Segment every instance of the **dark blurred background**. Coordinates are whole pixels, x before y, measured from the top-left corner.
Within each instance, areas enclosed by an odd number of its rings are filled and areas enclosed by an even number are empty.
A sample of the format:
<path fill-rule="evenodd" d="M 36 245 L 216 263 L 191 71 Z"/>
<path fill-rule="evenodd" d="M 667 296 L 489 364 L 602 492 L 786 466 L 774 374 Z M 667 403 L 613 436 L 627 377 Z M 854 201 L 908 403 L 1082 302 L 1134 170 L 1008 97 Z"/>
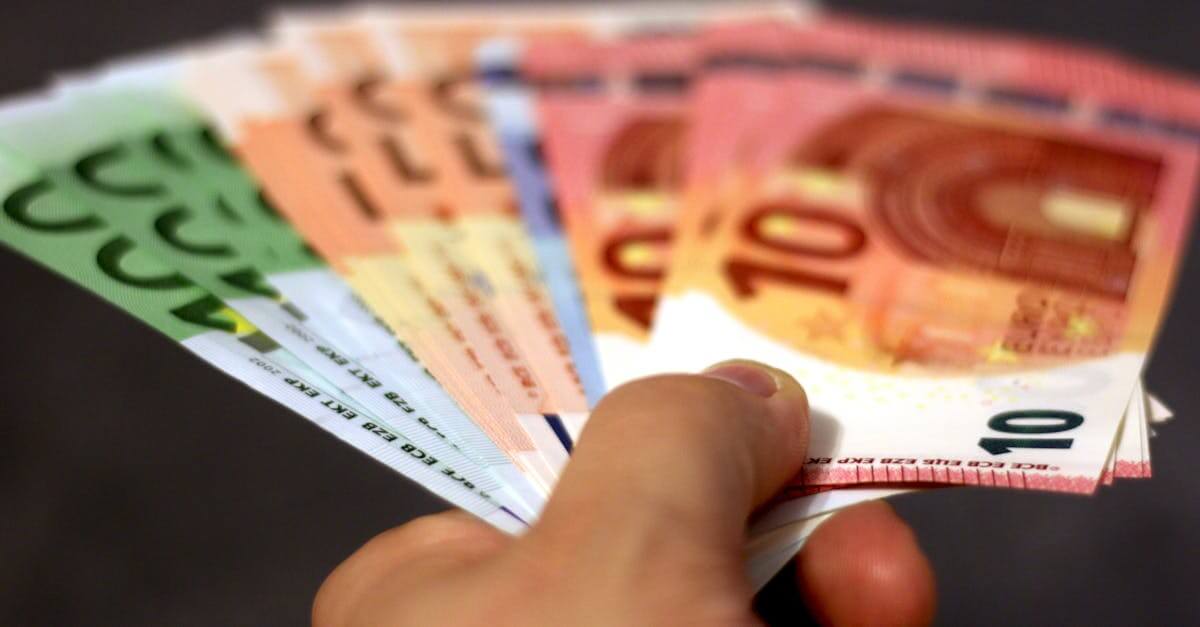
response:
<path fill-rule="evenodd" d="M 326 573 L 371 535 L 443 505 L 414 485 L 205 365 L 124 314 L 6 250 L 0 250 L 0 516 L 0 625 L 290 625 L 307 623 L 311 597 Z M 1154 480 L 1121 482 L 1091 498 L 965 488 L 895 498 L 899 512 L 912 523 L 938 571 L 940 624 L 1200 624 L 1200 482 L 1193 463 L 1200 448 L 1199 336 L 1191 326 L 1200 315 L 1200 255 L 1192 254 L 1185 266 L 1175 305 L 1146 374 L 1148 387 L 1168 402 L 1179 416 L 1153 440 Z M 10 93 L 39 86 L 53 72 L 81 68 L 112 56 L 152 48 L 224 30 L 254 26 L 273 3 L 246 0 L 82 2 L 8 0 L 0 18 L 0 91 Z M 1200 3 L 1193 0 L 1058 2 L 1050 0 L 861 0 L 829 3 L 833 8 L 892 18 L 998 28 L 1107 46 L 1155 63 L 1200 75 Z"/>

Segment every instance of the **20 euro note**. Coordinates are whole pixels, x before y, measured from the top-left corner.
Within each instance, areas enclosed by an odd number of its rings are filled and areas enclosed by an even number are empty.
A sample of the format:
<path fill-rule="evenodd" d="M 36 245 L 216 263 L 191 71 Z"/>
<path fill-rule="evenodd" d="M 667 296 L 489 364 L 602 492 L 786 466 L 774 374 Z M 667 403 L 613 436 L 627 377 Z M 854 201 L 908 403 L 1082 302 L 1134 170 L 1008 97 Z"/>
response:
<path fill-rule="evenodd" d="M 587 309 L 604 379 L 610 383 L 623 381 L 646 360 L 645 345 L 669 254 L 686 134 L 685 108 L 693 41 L 687 37 L 667 35 L 611 44 L 578 45 L 536 41 L 522 54 L 521 70 L 526 80 L 538 86 L 538 106 L 546 157 Z"/>
<path fill-rule="evenodd" d="M 473 96 L 479 85 L 474 58 L 484 62 L 483 82 L 489 85 L 486 101 L 491 124 L 502 149 L 507 172 L 518 192 L 521 210 L 557 317 L 588 399 L 593 404 L 604 391 L 586 315 L 581 305 L 576 279 L 539 155 L 531 151 L 535 122 L 528 93 L 510 82 L 497 92 L 498 75 L 515 76 L 513 50 L 527 40 L 565 36 L 576 42 L 584 32 L 606 36 L 635 36 L 643 31 L 688 30 L 702 24 L 721 20 L 771 16 L 781 19 L 794 19 L 812 10 L 804 3 L 750 2 L 644 5 L 614 8 L 604 5 L 524 6 L 498 14 L 487 6 L 459 5 L 454 12 L 429 12 L 410 7 L 376 8 L 364 20 L 377 26 L 381 41 L 397 51 L 398 65 L 425 75 L 434 93 L 443 92 L 445 96 L 433 98 L 435 108 L 449 124 L 450 137 L 471 142 L 459 147 L 488 146 L 488 129 L 481 128 L 481 107 Z M 484 192 L 483 203 L 492 206 L 490 221 L 511 216 L 497 213 L 495 207 L 513 195 L 496 167 L 470 167 L 466 186 Z M 505 238 L 513 249 L 526 247 L 511 232 Z M 550 385 L 560 368 L 556 367 L 542 377 Z M 473 213 L 466 213 L 465 221 L 469 234 Z M 522 265 L 515 263 L 496 266 L 499 271 Z M 486 165 L 486 159 L 468 159 L 464 162 Z M 493 283 L 513 282 L 497 275 Z M 554 360 L 534 359 L 535 366 Z M 493 39 L 486 47 L 478 45 L 486 38 Z M 493 152 L 485 149 L 473 153 L 487 155 Z M 473 247 L 486 254 L 487 247 Z"/>
<path fill-rule="evenodd" d="M 791 18 L 806 12 L 803 5 L 769 2 L 765 3 L 638 7 L 616 13 L 601 7 L 581 7 L 577 10 L 512 12 L 497 16 L 478 7 L 445 14 L 405 9 L 376 9 L 363 14 L 286 14 L 277 21 L 277 32 L 302 42 L 341 74 L 354 78 L 378 70 L 380 56 L 388 66 L 392 85 L 377 85 L 381 103 L 393 96 L 389 105 L 405 110 L 421 130 L 433 131 L 428 165 L 416 168 L 440 185 L 443 217 L 453 217 L 451 224 L 431 223 L 462 243 L 457 247 L 487 275 L 498 309 L 532 364 L 556 408 L 580 408 L 577 386 L 563 378 L 570 361 L 566 345 L 587 341 L 579 315 L 569 316 L 575 337 L 564 340 L 558 325 L 553 323 L 542 281 L 531 279 L 548 271 L 537 272 L 534 250 L 513 210 L 514 192 L 503 171 L 477 96 L 480 87 L 474 67 L 475 50 L 484 38 L 503 33 L 521 39 L 536 37 L 570 38 L 574 42 L 584 32 L 633 33 L 643 28 L 686 27 L 723 17 L 772 16 Z M 570 269 L 553 269 L 556 307 L 570 314 L 573 299 Z M 411 225 L 394 231 L 415 247 L 432 238 L 416 235 Z M 576 410 L 567 424 L 572 433 L 578 432 L 581 417 Z M 598 398 L 599 376 L 582 377 Z M 591 357 L 583 360 L 585 370 L 590 370 Z"/>
<path fill-rule="evenodd" d="M 506 490 L 496 479 L 408 413 L 408 393 L 389 385 L 305 325 L 303 313 L 281 301 L 236 244 L 222 239 L 222 225 L 198 209 L 223 200 L 220 188 L 200 185 L 192 171 L 180 170 L 163 149 L 172 145 L 157 127 L 139 119 L 132 101 L 109 88 L 79 83 L 43 106 L 8 110 L 0 119 L 0 142 L 35 161 L 63 195 L 93 212 L 130 240 L 218 298 L 263 331 L 263 341 L 277 342 L 371 415 L 432 453 L 429 460 L 438 471 L 487 491 L 522 515 L 532 518 L 537 506 L 523 504 Z M 171 102 L 155 98 L 156 110 L 165 115 Z"/>
<path fill-rule="evenodd" d="M 365 186 L 363 168 L 391 166 L 377 160 L 397 156 L 408 141 L 401 128 L 365 137 L 349 132 L 340 136 L 343 117 L 332 115 L 371 102 L 371 82 L 365 81 L 316 94 L 302 63 L 286 50 L 252 49 L 219 51 L 196 61 L 188 73 L 188 92 L 218 123 L 238 154 L 264 186 L 280 210 L 330 264 L 347 278 L 371 308 L 411 347 L 421 361 L 493 441 L 547 492 L 566 456 L 560 441 L 538 413 L 518 414 L 513 405 L 530 412 L 538 406 L 538 390 L 521 384 L 528 370 L 495 320 L 477 314 L 483 300 L 465 276 L 448 284 L 446 293 L 431 294 L 412 274 L 412 258 L 387 233 L 384 208 L 412 200 L 421 190 L 409 185 L 403 195 L 372 193 Z"/>
<path fill-rule="evenodd" d="M 699 361 L 746 354 L 788 367 L 805 382 L 814 406 L 813 441 L 802 481 L 840 485 L 866 481 L 960 482 L 1089 492 L 1096 484 L 1165 299 L 1187 218 L 1195 151 L 1138 138 L 1099 136 L 966 105 L 893 93 L 815 76 L 790 76 L 779 82 L 777 139 L 786 163 L 729 204 L 701 254 L 680 261 L 695 269 L 672 290 L 658 318 L 653 346 L 663 354 Z M 694 333 L 701 322 L 709 341 L 696 343 Z"/>
<path fill-rule="evenodd" d="M 143 251 L 135 243 L 74 200 L 60 194 L 56 183 L 30 164 L 0 152 L 0 193 L 4 197 L 0 219 L 0 242 L 80 285 L 159 331 L 205 361 L 458 506 L 507 531 L 518 532 L 524 525 L 489 498 L 427 465 L 432 455 L 360 411 L 338 394 L 323 388 L 298 360 L 277 348 L 265 346 L 257 337 L 259 331 L 215 297 Z M 7 103 L 6 111 L 18 106 L 43 106 L 43 102 Z"/>
<path fill-rule="evenodd" d="M 764 547 L 763 550 L 766 551 L 769 545 L 765 544 L 760 541 L 760 542 L 756 543 L 756 546 L 759 546 Z M 768 576 L 774 571 L 768 572 L 764 571 L 761 567 L 756 572 L 765 573 L 766 576 Z M 770 564 L 774 562 L 767 562 L 768 568 L 769 569 Z M 331 54 L 328 56 L 336 56 L 336 54 Z M 344 44 L 347 42 L 340 42 Z M 814 523 L 811 524 L 815 524 L 815 521 Z"/>
<path fill-rule="evenodd" d="M 144 155 L 155 160 L 160 181 L 191 190 L 198 202 L 186 205 L 193 214 L 180 231 L 195 237 L 207 226 L 202 242 L 210 251 L 220 248 L 223 256 L 251 266 L 284 298 L 281 309 L 288 314 L 285 328 L 278 334 L 295 343 L 284 331 L 292 330 L 315 346 L 296 345 L 297 354 L 307 354 L 331 379 L 349 387 L 355 397 L 403 433 L 439 454 L 447 444 L 453 449 L 443 460 L 468 467 L 474 463 L 500 482 L 496 492 L 510 492 L 524 517 L 531 518 L 540 510 L 542 497 L 401 344 L 359 303 L 347 285 L 331 272 L 277 213 L 255 183 L 172 89 L 178 78 L 180 61 L 172 57 L 152 57 L 107 68 L 104 76 L 83 88 L 111 93 L 107 103 L 117 108 L 127 132 L 137 135 L 132 141 L 154 149 Z M 91 97 L 94 108 L 102 103 Z"/>
<path fill-rule="evenodd" d="M 519 80 L 515 65 L 519 54 L 516 39 L 497 39 L 486 43 L 480 50 L 480 71 L 487 86 L 488 115 L 503 153 L 508 174 L 517 188 L 522 217 L 533 241 L 537 257 L 560 324 L 570 347 L 572 358 L 589 403 L 595 405 L 606 389 L 570 250 L 558 214 L 557 202 L 546 169 L 533 92 Z"/>

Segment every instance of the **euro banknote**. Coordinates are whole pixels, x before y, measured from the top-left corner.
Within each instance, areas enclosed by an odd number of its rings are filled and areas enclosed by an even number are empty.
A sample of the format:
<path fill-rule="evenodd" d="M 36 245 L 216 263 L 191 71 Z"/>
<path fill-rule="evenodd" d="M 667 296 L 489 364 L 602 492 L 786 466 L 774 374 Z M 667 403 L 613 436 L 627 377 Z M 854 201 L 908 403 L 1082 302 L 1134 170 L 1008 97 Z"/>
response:
<path fill-rule="evenodd" d="M 817 408 L 831 419 L 814 425 L 814 449 L 802 481 L 835 484 L 880 480 L 988 483 L 1087 492 L 1097 483 L 1165 300 L 1188 218 L 1195 148 L 1142 136 L 1097 133 L 982 105 L 878 88 L 878 82 L 845 81 L 843 68 L 801 56 L 812 48 L 797 30 L 795 52 L 780 62 L 737 56 L 710 60 L 711 75 L 751 68 L 764 83 L 775 114 L 757 158 L 765 162 L 754 183 L 720 205 L 723 216 L 703 239 L 677 243 L 676 264 L 687 269 L 683 280 L 668 284 L 668 306 L 656 321 L 656 354 L 704 360 L 749 347 L 799 368 Z M 925 444 L 912 438 L 923 421 L 943 435 L 933 453 L 908 455 Z M 965 257 L 939 257 L 931 251 L 938 233 L 981 240 L 942 243 Z M 695 324 L 718 330 L 704 346 L 694 342 Z M 873 435 L 858 440 L 852 427 L 862 423 Z M 1100 260 L 1124 250 L 1126 265 Z M 946 447 L 954 430 L 961 429 L 964 442 Z M 1067 433 L 1076 437 L 1003 437 Z M 898 431 L 885 437 L 880 430 L 886 421 Z M 822 407 L 822 380 L 832 399 Z M 948 217 L 956 212 L 980 229 Z M 707 101 L 717 111 L 725 105 L 718 98 Z M 1112 396 L 1097 398 L 1097 385 Z"/>
<path fill-rule="evenodd" d="M 421 32 L 352 24 L 307 28 L 294 24 L 283 32 L 350 84 L 365 72 L 378 76 L 378 99 L 404 114 L 425 162 L 420 163 L 423 210 L 413 203 L 389 222 L 389 233 L 408 250 L 421 278 L 426 276 L 432 290 L 442 289 L 433 277 L 467 273 L 483 286 L 479 294 L 490 315 L 505 329 L 513 350 L 524 357 L 526 386 L 538 389 L 539 405 L 529 408 L 560 424 L 572 438 L 576 436 L 588 408 L 563 335 L 559 328 L 537 268 L 535 256 L 520 219 L 513 211 L 515 200 L 479 105 L 472 95 L 469 65 L 478 36 L 470 32 L 438 31 L 432 40 Z M 403 44 L 407 68 L 387 62 L 386 48 Z M 365 173 L 366 184 L 386 188 L 388 181 L 376 178 L 383 172 L 376 170 Z"/>
<path fill-rule="evenodd" d="M 277 13 L 261 36 L 229 36 L 59 77 L 45 94 L 0 104 L 0 241 L 115 304 L 213 365 L 497 528 L 518 534 L 535 520 L 605 389 L 649 373 L 686 371 L 729 358 L 752 358 L 786 368 L 804 384 L 811 402 L 811 443 L 802 471 L 749 519 L 745 549 L 747 577 L 756 588 L 790 559 L 829 514 L 863 501 L 966 485 L 1088 493 L 1120 480 L 1151 477 L 1151 440 L 1174 413 L 1141 384 L 1189 233 L 1200 143 L 1200 92 L 1192 80 L 1096 49 L 998 34 L 842 17 L 787 3 L 603 6 L 356 7 Z"/>
<path fill-rule="evenodd" d="M 275 334 L 346 391 L 403 431 L 416 430 L 411 436 L 436 451 L 451 446 L 445 460 L 457 459 L 465 469 L 477 464 L 498 477 L 505 489 L 520 492 L 525 516 L 535 516 L 542 499 L 517 470 L 461 410 L 404 347 L 357 302 L 347 286 L 336 278 L 279 216 L 265 196 L 188 107 L 167 87 L 180 64 L 172 57 L 161 57 L 109 68 L 102 81 L 87 83 L 74 90 L 88 112 L 77 116 L 87 121 L 89 116 L 120 115 L 130 135 L 121 148 L 138 159 L 113 159 L 108 167 L 117 174 L 141 166 L 141 175 L 195 201 L 174 206 L 175 216 L 185 216 L 174 229 L 175 234 L 202 235 L 203 246 L 182 246 L 182 252 L 199 252 L 197 257 L 179 264 L 199 273 L 221 290 L 226 277 L 258 274 L 260 283 L 273 289 L 281 303 L 273 309 L 262 300 L 246 309 L 252 317 L 274 312 Z M 162 212 L 150 212 L 161 237 Z M 231 304 L 246 308 L 235 292 L 229 294 Z M 138 207 L 121 198 L 121 208 Z M 222 265 L 242 268 L 221 272 Z M 102 126 L 112 129 L 121 125 L 110 122 Z"/>
<path fill-rule="evenodd" d="M 624 381 L 645 362 L 644 351 L 666 266 L 684 160 L 686 97 L 694 40 L 688 36 L 666 35 L 604 45 L 579 46 L 568 43 L 542 42 L 524 51 L 521 72 L 539 88 L 538 115 L 542 125 L 546 157 L 587 309 L 604 379 L 611 383 Z"/>
<path fill-rule="evenodd" d="M 340 13 L 336 16 L 286 13 L 276 19 L 275 32 L 286 40 L 297 42 L 347 82 L 367 74 L 378 78 L 380 99 L 404 108 L 426 139 L 428 164 L 420 168 L 436 191 L 441 219 L 392 229 L 412 247 L 439 240 L 462 253 L 461 265 L 477 267 L 488 281 L 490 299 L 545 390 L 549 409 L 557 414 L 573 437 L 580 430 L 586 405 L 576 364 L 572 364 L 570 342 L 558 325 L 528 231 L 513 208 L 518 203 L 480 97 L 481 85 L 476 72 L 476 51 L 483 41 L 503 34 L 512 40 L 543 39 L 574 41 L 589 33 L 616 36 L 649 27 L 687 29 L 705 21 L 738 16 L 793 18 L 807 9 L 804 5 L 769 2 L 736 4 L 711 3 L 697 9 L 676 5 L 636 7 L 618 13 L 597 7 L 539 8 L 496 15 L 482 8 L 465 6 L 450 14 L 402 8 Z M 572 277 L 568 271 L 555 277 L 559 287 Z M 599 380 L 591 379 L 592 399 L 598 398 Z M 578 336 L 581 322 L 576 317 L 571 320 Z M 560 287 L 557 303 L 568 302 Z"/>
<path fill-rule="evenodd" d="M 226 50 L 197 60 L 188 73 L 190 85 L 203 86 L 217 80 L 229 88 L 216 93 L 199 87 L 191 92 L 207 113 L 218 120 L 239 155 L 271 195 L 279 209 L 319 253 L 348 280 L 376 314 L 411 347 L 418 358 L 495 443 L 548 490 L 566 457 L 563 444 L 541 415 L 541 393 L 526 362 L 488 307 L 475 278 L 441 258 L 416 260 L 387 231 L 388 216 L 429 205 L 421 199 L 432 192 L 418 178 L 404 178 L 406 170 L 390 170 L 395 177 L 373 176 L 371 181 L 388 181 L 392 187 L 369 196 L 364 169 L 384 168 L 408 140 L 400 129 L 383 133 L 354 125 L 353 107 L 360 107 L 371 86 L 330 84 L 321 91 L 294 50 Z M 344 121 L 342 142 L 330 141 L 327 123 Z M 429 288 L 434 279 L 441 279 L 436 292 Z M 417 278 L 417 267 L 431 275 Z M 329 117 L 342 111 L 344 118 Z"/>
<path fill-rule="evenodd" d="M 0 234 L 5 244 L 80 285 L 162 333 L 213 366 L 300 415 L 455 504 L 505 530 L 516 531 L 524 524 L 477 488 L 432 468 L 434 456 L 358 409 L 342 395 L 322 385 L 323 379 L 277 345 L 262 341 L 256 328 L 210 293 L 161 262 L 73 198 L 61 194 L 55 181 L 30 163 L 6 153 L 0 154 L 0 175 L 3 179 L 4 211 L 0 219 Z M 4 111 L 48 106 L 44 101 L 7 102 Z"/>
<path fill-rule="evenodd" d="M 520 53 L 518 39 L 492 39 L 479 51 L 479 68 L 486 86 L 488 115 L 503 153 L 507 172 L 517 189 L 521 214 L 530 235 L 556 315 L 566 337 L 574 364 L 589 403 L 595 405 L 606 389 L 570 250 L 558 214 L 557 197 L 551 185 L 545 162 L 542 138 L 536 114 L 535 94 L 520 79 L 516 67 Z"/>

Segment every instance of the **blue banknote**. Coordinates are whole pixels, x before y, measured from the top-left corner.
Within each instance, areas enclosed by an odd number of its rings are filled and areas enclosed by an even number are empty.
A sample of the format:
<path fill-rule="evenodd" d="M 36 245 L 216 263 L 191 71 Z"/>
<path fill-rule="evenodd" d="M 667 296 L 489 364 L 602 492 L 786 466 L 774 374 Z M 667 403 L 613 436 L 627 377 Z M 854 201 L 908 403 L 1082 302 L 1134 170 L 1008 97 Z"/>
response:
<path fill-rule="evenodd" d="M 480 47 L 478 57 L 480 74 L 486 88 L 485 99 L 489 117 L 504 155 L 509 175 L 518 193 L 520 210 L 534 243 L 539 263 L 561 327 L 567 338 L 572 357 L 590 405 L 594 405 L 606 390 L 592 336 L 591 329 L 566 238 L 560 222 L 553 189 L 542 157 L 540 135 L 537 123 L 535 97 L 531 89 L 521 82 L 516 66 L 520 45 L 512 39 L 496 39 Z"/>

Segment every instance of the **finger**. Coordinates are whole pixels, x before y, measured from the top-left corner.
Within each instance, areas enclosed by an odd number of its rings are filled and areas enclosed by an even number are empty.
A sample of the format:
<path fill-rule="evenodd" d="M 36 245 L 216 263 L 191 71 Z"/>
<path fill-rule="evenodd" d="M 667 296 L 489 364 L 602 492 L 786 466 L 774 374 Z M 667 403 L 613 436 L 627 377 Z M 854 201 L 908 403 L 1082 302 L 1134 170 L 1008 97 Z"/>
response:
<path fill-rule="evenodd" d="M 935 585 L 932 570 L 908 525 L 883 500 L 855 506 L 837 513 L 811 536 L 797 559 L 801 592 L 809 608 L 823 625 L 924 625 L 932 621 L 936 602 Z"/>
<path fill-rule="evenodd" d="M 574 455 L 531 538 L 572 545 L 623 536 L 694 546 L 702 545 L 727 549 L 740 547 L 745 521 L 752 508 L 773 494 L 802 465 L 808 430 L 807 401 L 801 385 L 783 372 L 748 360 L 718 364 L 701 375 L 670 375 L 648 378 L 619 387 L 603 399 L 591 416 Z M 601 549 L 611 549 L 613 543 L 600 542 Z M 655 543 L 655 552 L 665 547 Z"/>
<path fill-rule="evenodd" d="M 382 581 L 398 590 L 404 590 L 412 577 L 428 578 L 487 558 L 498 553 L 511 542 L 511 538 L 464 512 L 456 510 L 419 518 L 375 536 L 337 567 L 322 584 L 314 600 L 313 611 L 313 625 L 336 625 L 347 624 L 346 620 L 368 595 L 377 593 Z"/>

